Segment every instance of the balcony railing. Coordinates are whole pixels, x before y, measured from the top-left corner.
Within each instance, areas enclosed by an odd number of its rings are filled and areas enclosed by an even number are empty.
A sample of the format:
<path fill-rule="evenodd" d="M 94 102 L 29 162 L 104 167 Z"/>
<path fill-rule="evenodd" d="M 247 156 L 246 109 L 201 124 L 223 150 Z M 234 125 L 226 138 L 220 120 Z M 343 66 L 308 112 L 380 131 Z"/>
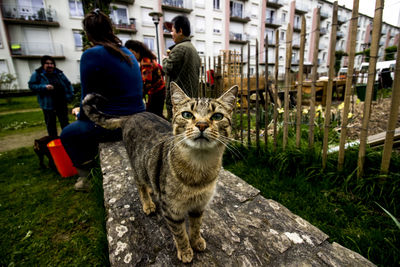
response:
<path fill-rule="evenodd" d="M 268 42 L 267 45 L 270 46 L 275 46 L 276 44 L 275 38 L 268 38 Z"/>
<path fill-rule="evenodd" d="M 282 21 L 280 19 L 276 18 L 269 18 L 267 17 L 265 21 L 267 27 L 277 28 L 281 26 L 282 25 Z"/>
<path fill-rule="evenodd" d="M 230 42 L 245 43 L 249 41 L 249 35 L 247 34 L 242 33 L 238 33 L 230 32 L 229 36 Z"/>
<path fill-rule="evenodd" d="M 293 31 L 298 32 L 302 31 L 301 30 L 301 24 L 299 23 L 294 23 L 293 27 Z"/>
<path fill-rule="evenodd" d="M 41 24 L 45 23 L 50 24 L 55 24 L 59 25 L 57 21 L 58 21 L 56 11 L 50 8 L 37 7 L 27 6 L 23 6 L 16 4 L 2 4 L 1 8 L 2 10 L 3 19 L 7 22 L 13 23 L 34 24 Z"/>
<path fill-rule="evenodd" d="M 250 21 L 251 20 L 250 17 L 251 16 L 250 13 L 242 11 L 234 10 L 232 11 L 231 9 L 230 14 L 230 19 L 231 21 L 242 22 L 246 23 Z"/>
<path fill-rule="evenodd" d="M 267 0 L 267 7 L 278 8 L 280 8 L 286 4 L 286 1 L 282 0 Z"/>
<path fill-rule="evenodd" d="M 345 17 L 341 15 L 339 15 L 338 18 L 338 24 L 340 25 L 345 23 L 346 21 L 346 17 Z"/>
<path fill-rule="evenodd" d="M 326 27 L 322 27 L 321 29 L 320 27 L 320 35 L 324 35 L 327 34 L 327 30 L 328 31 Z"/>
<path fill-rule="evenodd" d="M 320 14 L 321 20 L 324 20 L 328 18 L 329 16 L 329 12 L 327 10 L 323 9 L 321 9 Z"/>
<path fill-rule="evenodd" d="M 308 12 L 309 11 L 309 7 L 307 5 L 300 3 L 296 2 L 295 7 L 295 13 L 302 14 L 304 14 Z"/>
<path fill-rule="evenodd" d="M 381 34 L 382 35 L 386 35 L 387 33 L 387 29 L 382 29 Z"/>
<path fill-rule="evenodd" d="M 190 0 L 162 0 L 162 8 L 166 10 L 177 11 L 179 11 L 187 13 L 191 13 L 192 9 L 192 1 Z"/>
<path fill-rule="evenodd" d="M 340 39 L 344 37 L 344 33 L 342 32 L 337 32 L 337 39 Z"/>
<path fill-rule="evenodd" d="M 124 22 L 120 21 L 117 23 L 116 24 L 113 20 L 113 26 L 118 30 L 121 32 L 132 33 L 136 33 L 137 31 L 136 26 L 136 22 L 134 18 L 132 18 L 128 21 L 130 22 Z"/>
<path fill-rule="evenodd" d="M 11 42 L 10 45 L 12 57 L 40 57 L 44 55 L 49 55 L 55 57 L 64 57 L 63 48 L 62 44 L 55 43 L 51 43 L 47 42 L 48 43 L 34 42 Z"/>

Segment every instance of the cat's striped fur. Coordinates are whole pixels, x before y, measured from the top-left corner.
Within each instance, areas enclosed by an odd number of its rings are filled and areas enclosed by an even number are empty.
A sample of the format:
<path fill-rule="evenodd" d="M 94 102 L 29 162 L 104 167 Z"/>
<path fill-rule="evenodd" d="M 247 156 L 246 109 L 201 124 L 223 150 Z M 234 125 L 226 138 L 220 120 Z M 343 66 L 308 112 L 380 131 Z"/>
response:
<path fill-rule="evenodd" d="M 206 243 L 200 234 L 203 212 L 214 193 L 218 174 L 221 168 L 223 152 L 228 141 L 231 130 L 231 114 L 234 107 L 237 91 L 237 86 L 233 87 L 217 99 L 200 98 L 196 99 L 189 98 L 175 83 L 171 83 L 171 96 L 173 107 L 173 116 L 172 125 L 165 120 L 151 113 L 144 112 L 133 115 L 128 118 L 111 119 L 104 114 L 99 114 L 95 107 L 96 96 L 90 95 L 85 98 L 83 107 L 85 112 L 93 121 L 107 128 L 114 128 L 121 125 L 123 132 L 123 139 L 131 162 L 133 173 L 140 196 L 144 213 L 149 214 L 157 210 L 151 196 L 154 192 L 175 242 L 178 258 L 184 262 L 191 262 L 193 257 L 193 250 L 202 251 L 206 249 Z M 188 218 L 190 232 L 186 233 L 185 218 Z"/>

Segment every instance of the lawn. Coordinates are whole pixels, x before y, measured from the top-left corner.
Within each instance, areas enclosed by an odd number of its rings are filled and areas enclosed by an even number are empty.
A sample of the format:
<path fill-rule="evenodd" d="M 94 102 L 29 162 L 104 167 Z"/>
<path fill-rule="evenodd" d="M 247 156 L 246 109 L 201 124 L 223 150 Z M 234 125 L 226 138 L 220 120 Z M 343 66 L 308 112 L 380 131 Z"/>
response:
<path fill-rule="evenodd" d="M 14 111 L 26 109 L 39 108 L 39 105 L 37 101 L 37 97 L 35 96 L 23 96 L 25 97 L 20 97 L 4 98 L 0 98 L 0 112 L 9 111 Z"/>
<path fill-rule="evenodd" d="M 105 230 L 105 213 L 103 203 L 103 195 L 100 169 L 95 169 L 94 185 L 90 193 L 78 193 L 73 190 L 73 185 L 76 177 L 62 178 L 55 172 L 49 169 L 39 169 L 38 160 L 31 147 L 16 150 L 0 154 L 0 167 L 2 171 L 0 175 L 0 234 L 0 266 L 108 266 L 108 251 Z"/>

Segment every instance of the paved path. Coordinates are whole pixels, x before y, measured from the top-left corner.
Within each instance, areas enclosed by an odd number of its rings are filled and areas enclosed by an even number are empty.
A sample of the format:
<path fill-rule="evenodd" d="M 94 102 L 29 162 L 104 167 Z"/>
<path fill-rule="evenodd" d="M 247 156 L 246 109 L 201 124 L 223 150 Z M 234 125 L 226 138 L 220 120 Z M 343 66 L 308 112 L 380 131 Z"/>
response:
<path fill-rule="evenodd" d="M 10 111 L 6 111 L 0 112 L 0 116 L 3 115 L 13 114 L 18 113 L 33 112 L 40 111 L 43 109 L 37 108 L 32 108 L 32 109 L 16 110 Z"/>

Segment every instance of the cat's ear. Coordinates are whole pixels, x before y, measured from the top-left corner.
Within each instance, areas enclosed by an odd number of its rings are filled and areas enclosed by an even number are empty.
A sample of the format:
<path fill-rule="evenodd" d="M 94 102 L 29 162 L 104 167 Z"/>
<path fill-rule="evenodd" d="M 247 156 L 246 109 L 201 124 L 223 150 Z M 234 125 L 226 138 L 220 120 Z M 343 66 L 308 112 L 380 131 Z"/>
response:
<path fill-rule="evenodd" d="M 229 112 L 231 112 L 233 109 L 236 101 L 236 97 L 238 92 L 238 86 L 236 85 L 234 85 L 222 95 L 217 99 L 218 101 L 226 104 L 229 108 Z"/>
<path fill-rule="evenodd" d="M 185 93 L 175 82 L 171 82 L 170 84 L 171 100 L 171 101 L 174 106 L 189 98 Z"/>

